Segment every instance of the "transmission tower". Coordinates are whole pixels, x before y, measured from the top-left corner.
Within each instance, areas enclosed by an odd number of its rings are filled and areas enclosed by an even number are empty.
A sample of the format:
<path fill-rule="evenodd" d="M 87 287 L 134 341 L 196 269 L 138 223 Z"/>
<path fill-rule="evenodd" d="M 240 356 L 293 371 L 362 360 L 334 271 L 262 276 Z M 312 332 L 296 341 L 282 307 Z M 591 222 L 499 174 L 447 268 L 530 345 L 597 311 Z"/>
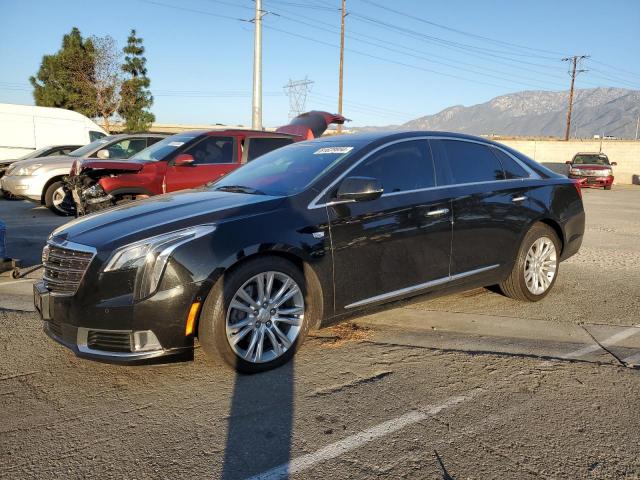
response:
<path fill-rule="evenodd" d="M 283 87 L 285 92 L 289 98 L 289 118 L 293 118 L 305 111 L 307 97 L 310 92 L 314 82 L 306 77 L 304 79 L 295 81 L 290 79 L 288 83 Z"/>

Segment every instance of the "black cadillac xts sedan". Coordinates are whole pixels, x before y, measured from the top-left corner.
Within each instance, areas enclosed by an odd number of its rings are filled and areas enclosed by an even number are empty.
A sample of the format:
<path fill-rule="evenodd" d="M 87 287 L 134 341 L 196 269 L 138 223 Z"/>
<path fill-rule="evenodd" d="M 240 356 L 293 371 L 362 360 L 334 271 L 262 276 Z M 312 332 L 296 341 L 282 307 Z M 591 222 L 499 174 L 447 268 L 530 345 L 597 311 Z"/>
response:
<path fill-rule="evenodd" d="M 310 329 L 395 302 L 496 284 L 506 296 L 525 301 L 538 301 L 547 295 L 557 279 L 560 262 L 577 253 L 583 239 L 585 219 L 579 186 L 514 150 L 482 138 L 442 132 L 404 132 L 331 137 L 299 143 L 268 153 L 206 187 L 151 198 L 72 221 L 53 232 L 43 252 L 44 278 L 34 286 L 34 300 L 48 335 L 84 358 L 126 364 L 191 360 L 196 337 L 206 353 L 218 356 L 241 372 L 258 372 L 289 361 Z"/>

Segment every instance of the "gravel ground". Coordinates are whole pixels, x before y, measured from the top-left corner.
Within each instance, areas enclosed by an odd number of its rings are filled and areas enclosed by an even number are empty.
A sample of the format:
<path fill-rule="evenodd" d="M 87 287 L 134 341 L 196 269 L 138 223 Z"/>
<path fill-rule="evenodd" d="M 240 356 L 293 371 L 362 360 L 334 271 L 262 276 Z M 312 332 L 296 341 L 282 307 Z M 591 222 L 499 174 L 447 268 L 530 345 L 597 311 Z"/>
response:
<path fill-rule="evenodd" d="M 0 343 L 2 350 L 0 369 L 0 478 L 247 478 L 293 460 L 293 478 L 603 478 L 638 478 L 640 474 L 640 371 L 581 362 L 545 362 L 527 357 L 467 354 L 392 345 L 379 339 L 371 343 L 365 334 L 350 336 L 347 329 L 335 329 L 339 339 L 311 338 L 291 365 L 258 376 L 237 376 L 198 353 L 194 363 L 152 367 L 119 367 L 80 360 L 46 338 L 36 317 L 31 313 L 0 312 Z M 394 425 L 421 412 L 426 412 L 403 427 L 377 437 L 360 432 L 389 421 Z M 308 462 L 295 462 L 304 454 Z M 275 474 L 262 478 L 281 478 Z"/>

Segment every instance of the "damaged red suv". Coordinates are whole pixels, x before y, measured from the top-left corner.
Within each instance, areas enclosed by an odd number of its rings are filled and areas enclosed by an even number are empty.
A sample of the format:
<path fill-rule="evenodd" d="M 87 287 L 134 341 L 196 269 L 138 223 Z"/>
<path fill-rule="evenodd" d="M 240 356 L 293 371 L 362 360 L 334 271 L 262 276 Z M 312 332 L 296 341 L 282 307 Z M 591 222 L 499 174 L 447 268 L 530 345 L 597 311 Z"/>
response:
<path fill-rule="evenodd" d="M 169 192 L 198 187 L 222 177 L 242 165 L 266 153 L 289 144 L 318 137 L 333 123 L 341 124 L 345 121 L 344 117 L 324 112 L 312 111 L 294 118 L 290 124 L 279 128 L 274 132 L 235 129 L 186 132 L 169 137 L 140 152 L 129 159 L 115 161 L 87 159 L 75 162 L 67 181 L 67 188 L 75 203 L 77 216 L 109 208 L 118 204 Z"/>
<path fill-rule="evenodd" d="M 566 162 L 569 167 L 569 178 L 579 180 L 581 187 L 602 187 L 606 190 L 611 190 L 614 179 L 612 166 L 618 165 L 614 162 L 610 162 L 606 154 L 600 153 L 577 153 L 572 160 Z"/>

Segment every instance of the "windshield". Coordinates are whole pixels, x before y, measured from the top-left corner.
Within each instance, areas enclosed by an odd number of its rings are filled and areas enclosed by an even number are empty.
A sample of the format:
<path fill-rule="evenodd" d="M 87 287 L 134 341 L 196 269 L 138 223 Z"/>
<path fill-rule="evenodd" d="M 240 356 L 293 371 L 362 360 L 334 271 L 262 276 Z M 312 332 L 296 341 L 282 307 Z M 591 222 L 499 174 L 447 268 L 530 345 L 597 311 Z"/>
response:
<path fill-rule="evenodd" d="M 70 156 L 77 157 L 81 157 L 86 156 L 92 153 L 96 150 L 101 148 L 105 144 L 114 138 L 112 137 L 103 137 L 73 151 L 68 154 Z"/>
<path fill-rule="evenodd" d="M 592 154 L 587 155 L 577 155 L 574 157 L 573 164 L 580 165 L 590 164 L 591 165 L 610 165 L 609 161 L 606 155 Z"/>
<path fill-rule="evenodd" d="M 186 143 L 196 138 L 199 134 L 193 133 L 187 133 L 183 134 L 179 134 L 168 137 L 139 152 L 131 158 L 132 160 L 155 161 L 162 160 Z"/>
<path fill-rule="evenodd" d="M 303 190 L 321 176 L 351 154 L 354 149 L 353 145 L 346 142 L 340 144 L 332 143 L 305 142 L 277 149 L 262 156 L 227 175 L 210 186 L 210 188 L 221 190 L 261 193 L 274 196 L 286 196 L 295 194 Z"/>
<path fill-rule="evenodd" d="M 36 158 L 50 148 L 48 147 L 44 147 L 46 148 L 43 148 L 28 152 L 28 153 L 16 159 L 17 160 L 23 160 L 27 159 Z"/>

